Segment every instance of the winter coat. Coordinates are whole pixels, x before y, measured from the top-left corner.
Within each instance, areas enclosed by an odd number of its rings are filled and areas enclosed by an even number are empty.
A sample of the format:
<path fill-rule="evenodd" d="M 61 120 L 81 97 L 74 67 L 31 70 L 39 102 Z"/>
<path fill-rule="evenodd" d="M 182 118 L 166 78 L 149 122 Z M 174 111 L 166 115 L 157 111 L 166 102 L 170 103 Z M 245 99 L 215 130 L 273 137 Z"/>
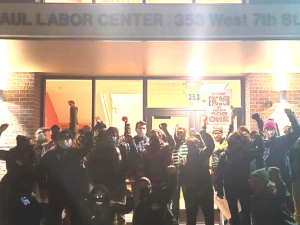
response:
<path fill-rule="evenodd" d="M 223 188 L 226 194 L 233 193 L 237 190 L 249 190 L 249 186 L 248 181 L 250 178 L 250 162 L 260 156 L 264 150 L 264 145 L 262 139 L 256 139 L 257 143 L 255 144 L 256 148 L 249 150 L 244 149 L 242 146 L 237 149 L 233 152 L 227 150 L 221 154 L 218 165 L 217 170 L 218 171 L 217 176 L 217 191 L 219 195 L 224 195 Z"/>
<path fill-rule="evenodd" d="M 99 144 L 95 146 L 87 158 L 87 168 L 90 180 L 94 185 L 102 184 L 106 186 L 110 189 L 110 187 L 125 186 L 125 181 L 128 173 L 132 167 L 130 166 L 136 164 L 138 159 L 139 159 L 134 141 L 128 143 L 123 142 L 117 147 L 121 154 L 122 158 L 120 161 L 116 152 L 117 149 L 104 144 Z"/>
<path fill-rule="evenodd" d="M 179 173 L 180 179 L 182 183 L 183 189 L 185 191 L 191 189 L 196 189 L 199 194 L 206 194 L 212 192 L 212 181 L 211 176 L 209 172 L 209 160 L 213 152 L 215 145 L 213 140 L 210 135 L 206 133 L 201 133 L 204 140 L 206 147 L 205 149 L 201 148 L 196 148 L 193 152 L 190 148 L 187 157 L 187 161 L 185 165 L 183 164 L 180 165 Z"/>
<path fill-rule="evenodd" d="M 281 176 L 285 182 L 290 181 L 292 177 L 291 170 L 289 155 L 289 151 L 298 139 L 300 135 L 300 126 L 298 121 L 295 115 L 293 114 L 288 116 L 291 122 L 293 130 L 289 133 L 285 135 L 281 136 L 277 136 L 273 137 L 269 142 L 269 140 L 265 141 L 265 146 L 264 159 L 266 167 L 276 167 L 280 169 L 281 175 Z"/>
<path fill-rule="evenodd" d="M 87 197 L 88 191 L 88 178 L 85 170 L 82 166 L 81 162 L 83 158 L 87 155 L 92 148 L 93 145 L 92 140 L 92 134 L 87 132 L 87 142 L 84 146 L 80 147 L 73 147 L 67 151 L 63 150 L 58 146 L 54 149 L 46 153 L 42 159 L 40 167 L 40 177 L 39 184 L 40 190 L 47 190 L 49 199 L 49 202 L 55 201 L 64 204 L 68 201 L 75 200 L 81 200 Z M 59 134 L 61 135 L 64 131 Z"/>
<path fill-rule="evenodd" d="M 173 165 L 173 161 L 172 157 L 173 149 L 170 149 L 169 145 L 165 144 L 163 147 L 162 145 L 160 149 L 152 149 L 151 145 L 147 146 L 146 150 L 143 153 L 143 175 L 149 179 L 150 179 L 153 188 L 156 189 L 161 188 L 167 185 L 168 181 L 168 177 L 167 168 L 168 166 Z"/>

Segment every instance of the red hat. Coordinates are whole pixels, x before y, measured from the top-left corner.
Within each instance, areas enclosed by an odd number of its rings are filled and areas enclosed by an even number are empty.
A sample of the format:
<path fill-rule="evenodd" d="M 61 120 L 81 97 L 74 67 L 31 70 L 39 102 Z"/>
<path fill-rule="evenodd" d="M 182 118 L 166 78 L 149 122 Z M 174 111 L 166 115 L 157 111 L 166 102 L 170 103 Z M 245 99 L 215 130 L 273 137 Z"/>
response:
<path fill-rule="evenodd" d="M 213 128 L 212 134 L 213 133 L 215 133 L 217 131 L 221 133 L 223 133 L 223 128 L 221 127 L 216 126 L 214 127 Z"/>
<path fill-rule="evenodd" d="M 277 132 L 277 127 L 275 122 L 270 120 L 269 120 L 264 123 L 263 130 L 264 130 L 269 126 L 273 127 Z"/>

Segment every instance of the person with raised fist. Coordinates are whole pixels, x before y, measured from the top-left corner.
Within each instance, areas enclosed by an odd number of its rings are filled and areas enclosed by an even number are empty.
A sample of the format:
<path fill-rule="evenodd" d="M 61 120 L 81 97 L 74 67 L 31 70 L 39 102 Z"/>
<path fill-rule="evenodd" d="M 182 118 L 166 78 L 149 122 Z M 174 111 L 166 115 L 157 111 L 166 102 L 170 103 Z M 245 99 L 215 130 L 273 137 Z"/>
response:
<path fill-rule="evenodd" d="M 195 137 L 191 137 L 187 139 L 187 144 L 188 152 L 187 157 L 184 157 L 182 162 L 179 167 L 179 180 L 181 180 L 182 187 L 185 201 L 187 217 L 187 225 L 196 225 L 198 210 L 200 206 L 204 214 L 205 220 L 205 225 L 214 225 L 214 194 L 213 190 L 212 181 L 209 170 L 209 160 L 214 150 L 215 146 L 214 142 L 211 136 L 203 129 L 200 133 L 206 147 L 202 148 L 200 140 Z"/>
<path fill-rule="evenodd" d="M 173 160 L 172 156 L 175 146 L 175 142 L 174 140 L 168 131 L 166 122 L 159 125 L 159 127 L 166 135 L 168 143 L 163 142 L 161 131 L 154 129 L 149 132 L 150 144 L 146 148 L 146 149 L 143 153 L 143 166 L 144 176 L 150 179 L 153 189 L 158 189 L 162 188 L 167 185 L 168 180 L 167 167 L 173 164 Z"/>
<path fill-rule="evenodd" d="M 46 220 L 46 225 L 56 225 L 60 223 L 63 210 L 67 208 L 70 216 L 72 225 L 83 225 L 82 214 L 79 207 L 80 203 L 87 197 L 89 186 L 87 176 L 81 165 L 82 159 L 89 153 L 93 146 L 92 134 L 89 127 L 86 125 L 84 132 L 86 132 L 87 141 L 80 148 L 75 146 L 73 133 L 70 129 L 66 129 L 60 132 L 57 138 L 57 146 L 52 150 L 47 152 L 42 159 L 40 169 L 40 182 L 39 180 L 40 197 L 42 200 L 48 197 L 49 203 L 49 211 Z"/>
<path fill-rule="evenodd" d="M 292 193 L 292 175 L 290 163 L 289 152 L 291 148 L 297 141 L 300 135 L 300 126 L 295 114 L 293 113 L 291 109 L 285 109 L 285 112 L 289 119 L 291 123 L 292 131 L 285 135 L 279 136 L 278 133 L 279 133 L 277 125 L 273 120 L 267 120 L 263 125 L 263 133 L 266 138 L 265 143 L 264 160 L 266 168 L 272 167 L 276 167 L 280 169 L 281 176 L 286 185 L 289 192 Z M 289 200 L 288 207 L 292 213 L 294 211 L 294 205 L 292 199 Z M 252 116 L 257 121 L 262 121 L 257 113 Z"/>
<path fill-rule="evenodd" d="M 251 225 L 250 212 L 250 191 L 248 183 L 250 176 L 250 165 L 251 161 L 257 158 L 264 150 L 264 144 L 261 136 L 257 135 L 255 139 L 255 144 L 253 145 L 253 149 L 245 149 L 243 145 L 244 141 L 242 135 L 238 132 L 234 132 L 229 136 L 228 141 L 228 149 L 223 152 L 220 157 L 217 169 L 218 173 L 217 178 L 217 196 L 222 199 L 224 198 L 224 189 L 225 191 L 225 195 L 227 200 L 231 215 L 231 219 L 232 225 L 237 225 L 241 224 L 246 225 Z M 240 202 L 242 210 L 242 221 L 240 221 L 238 210 L 238 201 Z"/>
<path fill-rule="evenodd" d="M 89 194 L 87 199 L 83 203 L 82 207 L 84 212 L 86 210 L 86 217 L 84 225 L 113 225 L 117 213 L 118 214 L 127 214 L 132 211 L 134 207 L 134 203 L 131 191 L 127 189 L 126 192 L 126 202 L 125 204 L 121 202 L 113 201 L 107 188 L 103 185 L 96 185 Z"/>
<path fill-rule="evenodd" d="M 138 204 L 134 213 L 133 218 L 132 224 L 135 225 L 178 225 L 176 218 L 172 214 L 169 209 L 168 205 L 172 198 L 177 187 L 177 175 L 175 166 L 167 166 L 166 171 L 168 176 L 168 180 L 167 185 L 163 188 L 155 191 L 150 180 L 145 177 L 141 178 L 138 182 L 138 188 L 140 195 L 141 200 Z"/>

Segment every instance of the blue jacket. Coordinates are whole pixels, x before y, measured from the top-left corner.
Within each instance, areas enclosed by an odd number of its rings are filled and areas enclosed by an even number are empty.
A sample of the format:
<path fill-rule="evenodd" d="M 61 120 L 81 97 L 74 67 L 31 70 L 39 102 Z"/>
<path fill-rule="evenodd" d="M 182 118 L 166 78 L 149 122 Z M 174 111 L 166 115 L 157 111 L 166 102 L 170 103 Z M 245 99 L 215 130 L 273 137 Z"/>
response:
<path fill-rule="evenodd" d="M 295 115 L 293 114 L 288 116 L 290 121 L 291 122 L 293 131 L 289 133 L 286 135 L 273 137 L 271 140 L 266 140 L 265 142 L 265 146 L 264 159 L 266 168 L 271 167 L 277 167 L 280 169 L 282 178 L 285 182 L 290 181 L 292 177 L 291 170 L 289 155 L 289 151 L 298 139 L 300 135 L 300 126 L 298 121 Z"/>

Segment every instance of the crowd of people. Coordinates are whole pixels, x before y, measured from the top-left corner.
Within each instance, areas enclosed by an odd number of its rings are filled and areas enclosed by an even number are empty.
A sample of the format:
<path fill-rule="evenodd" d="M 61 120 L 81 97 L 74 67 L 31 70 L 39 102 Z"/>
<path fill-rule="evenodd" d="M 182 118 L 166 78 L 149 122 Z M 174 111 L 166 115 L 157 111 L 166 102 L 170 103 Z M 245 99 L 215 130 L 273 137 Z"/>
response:
<path fill-rule="evenodd" d="M 198 211 L 201 207 L 207 225 L 215 225 L 215 202 L 226 202 L 229 212 L 227 224 L 238 225 L 297 225 L 300 221 L 300 126 L 294 113 L 289 109 L 284 110 L 292 125 L 284 127 L 284 135 L 281 135 L 275 120 L 269 119 L 264 122 L 257 113 L 251 117 L 257 121 L 258 130 L 250 132 L 248 128 L 242 125 L 234 132 L 233 125 L 229 126 L 228 133 L 224 136 L 222 127 L 216 125 L 210 135 L 205 124 L 200 132 L 193 129 L 188 130 L 184 123 L 176 124 L 174 136 L 170 134 L 166 123 L 159 124 L 159 129 L 147 130 L 147 122 L 137 121 L 135 128 L 136 135 L 132 137 L 130 124 L 127 117 L 123 117 L 125 132 L 121 136 L 117 127 L 108 127 L 97 116 L 95 128 L 88 125 L 78 129 L 78 109 L 74 101 L 69 101 L 70 111 L 70 123 L 68 129 L 61 129 L 58 124 L 49 128 L 39 128 L 36 133 L 36 140 L 20 135 L 16 137 L 18 145 L 8 151 L 0 150 L 0 159 L 6 161 L 7 173 L 0 182 L 0 225 L 100 225 L 127 224 L 124 215 L 133 212 L 132 225 L 179 225 L 180 209 L 180 193 L 183 193 L 186 209 L 187 225 L 196 225 Z M 0 128 L 0 136 L 9 126 L 4 123 Z M 48 131 L 51 135 L 51 141 L 47 140 Z M 127 189 L 129 182 L 132 190 Z"/>

